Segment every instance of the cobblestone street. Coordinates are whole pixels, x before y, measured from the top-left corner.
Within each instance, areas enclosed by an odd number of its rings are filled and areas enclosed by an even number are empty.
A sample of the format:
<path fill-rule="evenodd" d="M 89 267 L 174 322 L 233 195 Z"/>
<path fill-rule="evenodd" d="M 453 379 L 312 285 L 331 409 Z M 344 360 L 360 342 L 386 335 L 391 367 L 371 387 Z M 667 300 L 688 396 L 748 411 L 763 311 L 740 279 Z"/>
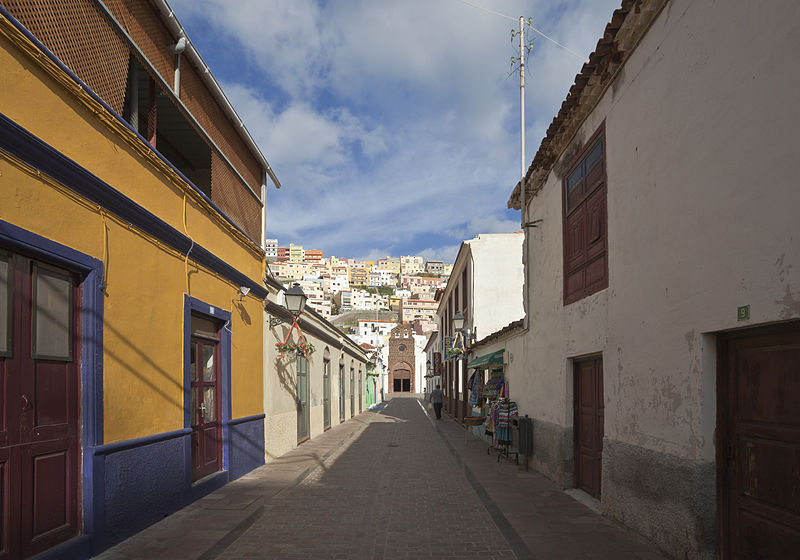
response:
<path fill-rule="evenodd" d="M 389 401 L 383 410 L 363 413 L 169 517 L 102 554 L 101 559 L 255 559 L 278 558 L 316 559 L 361 558 L 662 558 L 652 546 L 591 511 L 533 472 L 526 472 L 511 461 L 488 456 L 484 444 L 471 437 L 465 445 L 463 429 L 445 415 L 440 422 L 427 415 L 422 402 L 414 398 L 399 398 Z"/>

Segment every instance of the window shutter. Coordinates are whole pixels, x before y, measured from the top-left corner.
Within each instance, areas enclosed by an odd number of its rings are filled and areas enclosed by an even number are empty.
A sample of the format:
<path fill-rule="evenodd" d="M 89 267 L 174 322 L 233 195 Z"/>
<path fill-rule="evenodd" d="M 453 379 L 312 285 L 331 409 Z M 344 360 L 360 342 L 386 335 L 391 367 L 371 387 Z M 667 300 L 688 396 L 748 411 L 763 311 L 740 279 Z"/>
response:
<path fill-rule="evenodd" d="M 564 305 L 569 304 L 608 286 L 607 261 L 607 233 L 605 156 L 603 130 L 603 126 L 589 141 L 573 163 L 563 179 L 564 223 Z"/>

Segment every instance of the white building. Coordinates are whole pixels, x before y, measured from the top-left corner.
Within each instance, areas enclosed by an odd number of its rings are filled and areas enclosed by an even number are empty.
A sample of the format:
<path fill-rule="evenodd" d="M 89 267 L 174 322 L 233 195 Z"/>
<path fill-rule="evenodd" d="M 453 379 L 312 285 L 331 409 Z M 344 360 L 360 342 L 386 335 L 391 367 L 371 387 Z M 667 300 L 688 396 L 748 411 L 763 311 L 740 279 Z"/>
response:
<path fill-rule="evenodd" d="M 419 256 L 400 256 L 400 266 L 402 274 L 409 274 L 411 275 L 425 273 L 424 259 Z"/>
<path fill-rule="evenodd" d="M 352 309 L 352 292 L 349 290 L 342 290 L 333 294 L 333 302 L 337 309 L 339 313 Z"/>
<path fill-rule="evenodd" d="M 265 257 L 268 260 L 277 260 L 277 255 L 278 239 L 264 239 L 264 243 Z"/>
<path fill-rule="evenodd" d="M 387 299 L 379 294 L 374 294 L 365 290 L 355 289 L 352 291 L 351 298 L 352 308 L 355 310 L 379 310 L 384 308 L 388 308 L 388 303 Z"/>
<path fill-rule="evenodd" d="M 332 314 L 332 304 L 330 300 L 326 298 L 317 297 L 313 298 L 309 298 L 306 305 L 313 309 L 323 318 L 327 320 L 331 318 Z"/>
<path fill-rule="evenodd" d="M 443 261 L 439 260 L 428 260 L 425 265 L 425 271 L 432 274 L 442 274 L 444 271 L 444 265 Z"/>
<path fill-rule="evenodd" d="M 369 273 L 369 287 L 391 286 L 395 286 L 397 282 L 397 274 L 389 270 L 373 268 Z"/>
<path fill-rule="evenodd" d="M 476 337 L 482 337 L 501 329 L 524 315 L 522 300 L 523 278 L 522 254 L 523 234 L 519 233 L 481 234 L 462 243 L 454 264 L 451 277 L 441 296 L 437 312 L 438 320 L 441 326 L 442 340 L 456 336 L 452 321 L 457 312 L 464 316 L 464 329 Z M 445 407 L 448 413 L 459 419 L 468 413 L 464 390 L 468 375 L 463 359 L 453 359 L 445 362 L 442 372 L 442 388 L 446 396 Z"/>
<path fill-rule="evenodd" d="M 730 2 L 645 0 L 622 2 L 553 121 L 527 172 L 524 221 L 536 225 L 526 230 L 527 324 L 512 352 L 511 396 L 534 421 L 533 465 L 558 483 L 598 498 L 604 514 L 643 533 L 674 558 L 795 557 L 799 541 L 800 419 L 800 233 L 800 190 L 797 179 L 799 113 L 797 109 L 800 2 Z M 518 186 L 508 206 L 522 206 Z M 746 24 L 746 38 L 729 32 Z"/>
<path fill-rule="evenodd" d="M 366 377 L 368 356 L 361 348 L 315 312 L 308 309 L 300 316 L 299 323 L 306 340 L 314 346 L 314 352 L 307 357 L 286 352 L 282 356 L 275 344 L 280 343 L 290 334 L 290 341 L 297 342 L 297 331 L 290 332 L 293 317 L 285 307 L 284 287 L 268 278 L 267 285 L 269 292 L 264 315 L 264 390 L 257 402 L 263 401 L 266 462 L 274 460 L 308 439 L 316 437 L 329 428 L 344 422 L 364 410 L 366 405 Z M 282 319 L 286 322 L 275 325 L 270 323 L 269 318 Z"/>
<path fill-rule="evenodd" d="M 349 281 L 346 275 L 323 275 L 323 289 L 326 295 L 332 295 L 339 291 L 350 289 Z"/>
<path fill-rule="evenodd" d="M 357 332 L 355 340 L 360 344 L 367 343 L 376 347 L 383 347 L 390 334 L 392 329 L 398 325 L 393 321 L 367 321 L 363 320 L 358 322 Z"/>

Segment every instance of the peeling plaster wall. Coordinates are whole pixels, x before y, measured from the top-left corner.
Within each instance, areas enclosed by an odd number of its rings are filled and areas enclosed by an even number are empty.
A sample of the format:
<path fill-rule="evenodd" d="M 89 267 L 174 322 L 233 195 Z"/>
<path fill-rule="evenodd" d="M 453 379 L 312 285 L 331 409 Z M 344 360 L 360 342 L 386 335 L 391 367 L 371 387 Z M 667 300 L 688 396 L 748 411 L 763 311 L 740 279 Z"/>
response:
<path fill-rule="evenodd" d="M 800 318 L 800 234 L 797 227 L 800 196 L 796 178 L 796 134 L 800 120 L 795 109 L 800 80 L 793 69 L 800 30 L 800 6 L 790 2 L 771 3 L 769 9 L 753 3 L 715 3 L 674 0 L 667 5 L 566 150 L 530 206 L 530 219 L 543 221 L 529 232 L 529 330 L 524 336 L 526 397 L 519 397 L 520 381 L 515 381 L 515 397 L 539 423 L 544 436 L 536 439 L 534 464 L 559 483 L 569 485 L 572 475 L 569 454 L 558 432 L 572 433 L 572 360 L 585 355 L 602 354 L 604 373 L 605 428 L 602 501 L 604 512 L 643 532 L 675 556 L 697 558 L 713 555 L 715 508 L 688 503 L 701 494 L 706 501 L 714 499 L 716 400 L 716 332 Z M 573 156 L 604 121 L 606 139 L 609 288 L 564 307 L 561 173 Z M 745 27 L 759 41 L 745 41 L 728 30 Z M 650 510 L 666 508 L 675 514 L 667 524 Z M 750 320 L 737 321 L 737 306 L 750 305 Z M 650 475 L 647 489 L 633 476 L 644 467 Z"/>

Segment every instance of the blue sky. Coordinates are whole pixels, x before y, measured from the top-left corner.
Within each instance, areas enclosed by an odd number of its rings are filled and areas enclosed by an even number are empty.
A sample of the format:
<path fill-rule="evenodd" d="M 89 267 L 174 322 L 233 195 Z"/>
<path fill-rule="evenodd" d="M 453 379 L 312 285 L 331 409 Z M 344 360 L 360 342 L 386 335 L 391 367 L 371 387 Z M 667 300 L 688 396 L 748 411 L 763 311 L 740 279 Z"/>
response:
<path fill-rule="evenodd" d="M 519 120 L 519 80 L 509 60 L 519 52 L 510 34 L 515 22 L 456 0 L 236 0 L 171 0 L 171 6 L 281 181 L 282 189 L 268 189 L 268 236 L 342 257 L 367 258 L 416 254 L 452 262 L 462 240 L 480 234 L 519 230 L 519 212 L 506 209 L 506 203 L 520 173 Z M 620 0 L 469 0 L 471 4 L 512 17 L 532 17 L 534 27 L 587 58 Z M 526 65 L 526 169 L 583 61 L 529 30 L 534 49 Z"/>

